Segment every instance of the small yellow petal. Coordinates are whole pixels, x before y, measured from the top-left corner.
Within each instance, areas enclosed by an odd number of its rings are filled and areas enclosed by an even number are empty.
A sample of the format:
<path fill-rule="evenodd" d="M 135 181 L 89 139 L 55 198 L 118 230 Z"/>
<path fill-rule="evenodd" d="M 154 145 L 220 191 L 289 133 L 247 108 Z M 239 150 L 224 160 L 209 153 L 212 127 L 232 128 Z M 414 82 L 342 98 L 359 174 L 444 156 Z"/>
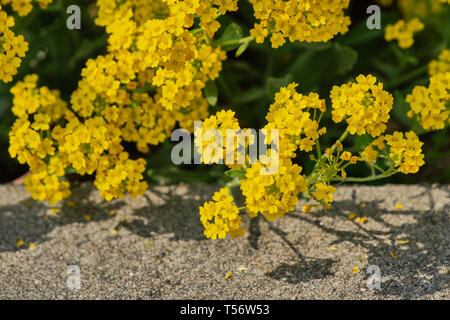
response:
<path fill-rule="evenodd" d="M 353 273 L 356 274 L 360 272 L 360 269 L 357 267 L 353 267 Z"/>
<path fill-rule="evenodd" d="M 245 266 L 241 266 L 237 269 L 240 271 L 247 271 L 247 268 Z"/>
<path fill-rule="evenodd" d="M 409 242 L 409 240 L 398 240 L 396 241 L 400 244 L 408 244 Z"/>
<path fill-rule="evenodd" d="M 55 214 L 60 212 L 61 210 L 58 208 L 52 208 L 49 210 L 51 214 Z"/>
<path fill-rule="evenodd" d="M 225 275 L 225 279 L 231 278 L 233 275 L 234 274 L 230 272 Z"/>
<path fill-rule="evenodd" d="M 29 243 L 29 248 L 30 250 L 34 250 L 36 247 L 36 245 L 32 242 Z"/>
<path fill-rule="evenodd" d="M 85 215 L 84 217 L 86 221 L 91 221 L 92 219 L 93 218 L 89 215 Z"/>
<path fill-rule="evenodd" d="M 303 212 L 306 213 L 310 212 L 312 206 L 310 205 L 304 205 L 302 208 Z"/>
<path fill-rule="evenodd" d="M 367 221 L 367 217 L 358 217 L 356 221 L 361 224 L 365 223 Z"/>
<path fill-rule="evenodd" d="M 154 242 L 153 244 L 153 241 L 149 240 L 150 241 L 145 241 L 144 244 L 145 247 L 148 247 L 153 246 Z"/>
<path fill-rule="evenodd" d="M 336 251 L 339 249 L 335 246 L 331 246 L 330 245 L 329 250 Z"/>
<path fill-rule="evenodd" d="M 352 212 L 348 214 L 348 218 L 349 220 L 353 220 L 356 216 L 356 214 Z"/>
<path fill-rule="evenodd" d="M 19 239 L 16 244 L 16 246 L 20 247 L 24 245 L 24 241 L 21 239 Z"/>
<path fill-rule="evenodd" d="M 399 258 L 392 252 L 390 252 L 390 256 L 393 258 Z"/>
<path fill-rule="evenodd" d="M 405 208 L 404 207 L 402 204 L 398 203 L 395 205 L 395 209 L 398 210 Z"/>

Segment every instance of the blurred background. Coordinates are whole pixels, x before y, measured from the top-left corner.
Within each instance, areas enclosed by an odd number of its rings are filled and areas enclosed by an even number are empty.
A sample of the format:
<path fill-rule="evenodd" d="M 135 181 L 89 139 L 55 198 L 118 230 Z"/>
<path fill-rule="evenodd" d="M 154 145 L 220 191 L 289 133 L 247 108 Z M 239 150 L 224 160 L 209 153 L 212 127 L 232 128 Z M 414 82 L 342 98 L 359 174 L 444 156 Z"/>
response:
<path fill-rule="evenodd" d="M 274 51 L 268 42 L 261 45 L 253 43 L 239 58 L 235 58 L 234 51 L 229 51 L 221 76 L 216 82 L 219 102 L 210 110 L 212 114 L 221 109 L 231 109 L 235 111 L 242 127 L 259 129 L 265 125 L 265 116 L 276 92 L 282 87 L 293 81 L 299 83 L 298 90 L 303 93 L 316 92 L 327 101 L 328 110 L 322 124 L 326 125 L 328 134 L 321 138 L 322 145 L 330 145 L 340 136 L 344 127 L 331 122 L 329 93 L 333 85 L 339 85 L 353 80 L 359 74 L 373 74 L 393 94 L 395 101 L 387 132 L 414 130 L 424 143 L 425 163 L 418 174 L 405 176 L 400 174 L 374 183 L 450 183 L 450 140 L 447 129 L 433 132 L 424 132 L 417 123 L 406 116 L 408 108 L 405 98 L 416 85 L 428 85 L 428 63 L 437 56 L 442 49 L 449 47 L 450 35 L 450 11 L 447 5 L 445 10 L 420 17 L 425 26 L 424 30 L 415 36 L 415 45 L 407 50 L 400 49 L 395 42 L 385 42 L 384 37 L 384 27 L 404 17 L 406 13 L 398 8 L 395 2 L 387 7 L 381 6 L 382 30 L 369 30 L 366 25 L 368 6 L 377 2 L 372 1 L 352 0 L 347 13 L 353 21 L 349 32 L 326 43 L 288 43 Z M 95 1 L 76 1 L 82 11 L 82 30 L 68 30 L 66 26 L 66 8 L 73 3 L 67 0 L 56 0 L 45 10 L 34 9 L 27 17 L 16 17 L 15 33 L 23 34 L 30 45 L 30 49 L 12 83 L 6 84 L 0 82 L 0 182 L 5 183 L 17 179 L 29 170 L 10 157 L 8 151 L 8 134 L 14 118 L 11 112 L 12 97 L 9 91 L 12 85 L 29 73 L 39 74 L 39 84 L 60 90 L 63 98 L 68 102 L 81 77 L 80 73 L 87 59 L 106 52 L 106 37 L 103 29 L 94 25 L 96 11 Z M 132 144 L 125 146 L 133 156 L 146 158 L 148 163 L 147 179 L 152 183 L 211 182 L 224 178 L 224 166 L 173 166 L 170 157 L 172 142 L 166 141 L 145 155 L 139 154 Z M 240 11 L 220 18 L 222 28 L 218 35 L 232 23 L 238 25 L 243 35 L 247 36 L 254 23 L 251 5 L 246 1 L 239 1 Z M 347 137 L 345 145 L 354 146 L 354 152 L 372 141 L 368 135 Z M 348 174 L 356 176 L 367 174 L 365 166 L 354 165 L 347 170 Z M 299 154 L 297 159 L 307 173 L 312 168 L 312 162 L 303 154 Z M 424 4 L 430 0 L 415 0 Z M 393 1 L 379 1 L 388 3 Z"/>

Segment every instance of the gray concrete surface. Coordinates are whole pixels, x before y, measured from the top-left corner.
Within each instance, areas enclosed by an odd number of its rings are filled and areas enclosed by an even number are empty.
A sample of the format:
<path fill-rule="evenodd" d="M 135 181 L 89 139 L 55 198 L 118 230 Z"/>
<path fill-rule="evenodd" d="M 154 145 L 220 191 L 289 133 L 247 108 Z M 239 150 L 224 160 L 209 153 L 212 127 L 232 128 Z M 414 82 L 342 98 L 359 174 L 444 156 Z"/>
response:
<path fill-rule="evenodd" d="M 198 216 L 198 205 L 206 201 L 217 187 L 211 185 L 159 187 L 151 188 L 144 197 L 104 202 L 90 184 L 83 184 L 75 189 L 73 196 L 59 206 L 61 212 L 55 212 L 50 205 L 31 200 L 23 186 L 0 185 L 0 299 L 289 299 L 449 299 L 450 235 L 450 186 L 341 186 L 336 195 L 334 209 L 326 213 L 320 210 L 303 213 L 298 210 L 273 223 L 258 219 L 246 222 L 249 231 L 244 238 L 213 241 L 204 238 Z M 381 290 L 372 290 L 367 287 L 367 268 L 371 265 L 379 266 L 381 274 Z M 67 285 L 67 266 L 78 265 L 81 272 L 80 290 L 70 290 Z M 365 223 L 347 218 L 350 212 L 367 219 Z M 403 204 L 403 209 L 394 209 L 397 203 Z M 225 279 L 226 273 L 233 273 L 232 277 Z M 16 245 L 21 238 L 25 244 Z"/>

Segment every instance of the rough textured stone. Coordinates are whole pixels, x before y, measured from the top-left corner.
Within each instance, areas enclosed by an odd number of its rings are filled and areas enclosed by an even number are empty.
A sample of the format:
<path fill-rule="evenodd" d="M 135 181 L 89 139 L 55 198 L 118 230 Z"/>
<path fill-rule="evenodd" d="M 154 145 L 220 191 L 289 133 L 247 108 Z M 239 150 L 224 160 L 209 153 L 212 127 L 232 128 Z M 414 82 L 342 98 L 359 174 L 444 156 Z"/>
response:
<path fill-rule="evenodd" d="M 0 299 L 76 299 L 80 298 L 105 299 L 399 299 L 450 299 L 449 277 L 450 249 L 450 186 L 340 186 L 336 195 L 333 210 L 326 212 L 316 209 L 306 214 L 298 210 L 271 224 L 262 218 L 245 222 L 249 230 L 244 238 L 213 241 L 205 239 L 198 217 L 198 206 L 208 199 L 217 187 L 210 185 L 155 187 L 147 191 L 144 197 L 104 202 L 90 184 L 84 184 L 76 188 L 72 197 L 60 205 L 60 212 L 54 213 L 50 205 L 32 200 L 22 186 L 0 185 Z M 67 268 L 72 264 L 81 268 L 81 290 L 70 290 L 67 286 Z M 372 290 L 367 287 L 367 267 L 376 264 L 381 270 L 381 290 Z M 347 218 L 350 212 L 368 218 L 364 224 Z M 397 203 L 403 204 L 403 209 L 394 209 Z M 18 239 L 24 240 L 24 245 L 17 247 Z M 233 277 L 225 279 L 225 274 L 233 272 Z M 36 245 L 34 249 L 29 248 L 30 241 Z M 359 268 L 360 272 L 354 274 L 354 267 Z"/>

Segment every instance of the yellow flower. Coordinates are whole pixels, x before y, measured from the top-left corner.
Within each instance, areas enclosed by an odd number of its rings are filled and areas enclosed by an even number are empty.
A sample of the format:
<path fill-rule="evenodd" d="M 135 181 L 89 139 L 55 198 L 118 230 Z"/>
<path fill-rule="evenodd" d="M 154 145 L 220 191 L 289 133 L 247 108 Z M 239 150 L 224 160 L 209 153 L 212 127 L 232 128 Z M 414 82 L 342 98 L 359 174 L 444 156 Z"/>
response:
<path fill-rule="evenodd" d="M 294 163 L 289 159 L 280 159 L 278 171 L 272 175 L 265 175 L 260 173 L 266 167 L 259 161 L 247 170 L 245 177 L 241 182 L 241 189 L 246 201 L 246 209 L 250 216 L 254 217 L 259 213 L 263 214 L 270 221 L 283 217 L 285 213 L 292 211 L 298 203 L 298 194 L 308 189 L 303 175 L 300 175 L 302 168 Z"/>
<path fill-rule="evenodd" d="M 312 119 L 313 114 L 313 110 L 325 112 L 325 101 L 319 98 L 319 94 L 313 93 L 305 95 L 296 92 L 297 83 L 291 83 L 286 87 L 282 87 L 278 93 L 276 93 L 274 102 L 270 107 L 269 111 L 266 117 L 268 123 L 265 128 L 266 130 L 279 129 L 279 153 L 281 157 L 295 157 L 295 152 L 297 148 L 301 151 L 310 152 L 319 137 L 319 125 L 317 121 Z"/>
<path fill-rule="evenodd" d="M 429 65 L 429 76 L 433 76 L 439 73 L 445 73 L 450 72 L 450 49 L 443 49 L 436 60 L 431 61 Z"/>
<path fill-rule="evenodd" d="M 322 201 L 326 204 L 334 202 L 333 201 L 333 196 L 332 194 L 336 192 L 336 188 L 332 186 L 328 186 L 323 183 L 316 183 L 315 186 L 316 190 L 313 194 L 313 195 L 316 200 Z"/>
<path fill-rule="evenodd" d="M 424 159 L 421 148 L 423 144 L 418 138 L 418 136 L 412 131 L 405 133 L 405 138 L 403 133 L 399 132 L 394 132 L 393 135 L 386 135 L 385 139 L 387 144 L 390 148 L 390 152 L 389 156 L 394 163 L 395 167 L 399 167 L 400 171 L 405 174 L 412 173 L 417 173 L 419 169 L 424 163 L 423 159 Z"/>
<path fill-rule="evenodd" d="M 23 58 L 28 50 L 28 44 L 22 35 L 17 36 L 9 29 L 14 26 L 15 22 L 13 17 L 8 16 L 6 12 L 2 10 L 1 4 L 0 6 L 0 80 L 4 82 L 8 82 L 12 81 L 12 78 L 16 73 L 21 64 L 21 58 Z M 31 4 L 27 3 L 32 1 L 21 0 L 19 3 L 15 0 L 13 3 L 13 8 L 14 10 L 18 9 L 17 4 L 20 4 L 23 9 L 18 13 L 22 15 L 28 10 L 28 5 L 31 6 Z M 5 4 L 5 0 L 1 1 Z"/>
<path fill-rule="evenodd" d="M 217 192 L 213 195 L 213 201 L 207 202 L 202 206 L 200 208 L 200 219 L 205 229 L 204 233 L 206 237 L 213 239 L 224 238 L 229 234 L 233 237 L 238 237 L 243 235 L 246 231 L 241 226 L 241 218 L 239 215 L 239 209 L 234 205 L 233 198 L 229 193 L 229 189 L 226 187 Z"/>
<path fill-rule="evenodd" d="M 437 73 L 430 78 L 430 83 L 429 87 L 417 86 L 413 89 L 412 93 L 407 96 L 406 101 L 411 105 L 411 110 L 408 116 L 417 118 L 422 127 L 426 130 L 437 130 L 442 129 L 450 124 L 450 110 L 449 106 L 450 98 L 450 72 L 445 73 Z"/>
<path fill-rule="evenodd" d="M 318 0 L 314 0 L 306 2 L 291 0 L 286 1 L 268 0 L 250 0 L 253 6 L 254 11 L 254 15 L 258 22 L 251 31 L 251 35 L 255 37 L 257 43 L 262 43 L 267 36 L 271 33 L 271 39 L 272 47 L 276 48 L 284 44 L 287 38 L 290 41 L 325 42 L 331 39 L 339 33 L 343 34 L 347 32 L 350 24 L 350 19 L 344 15 L 344 10 L 349 6 L 349 0 L 333 0 L 325 2 Z"/>
<path fill-rule="evenodd" d="M 415 18 L 411 20 L 406 22 L 404 20 L 400 20 L 393 25 L 387 25 L 385 31 L 385 37 L 386 41 L 397 40 L 400 48 L 405 49 L 411 47 L 414 43 L 414 33 L 421 31 L 424 27 L 423 23 L 421 23 L 419 19 Z"/>
<path fill-rule="evenodd" d="M 370 75 L 366 76 L 360 74 L 356 79 L 356 83 L 350 83 L 339 86 L 334 86 L 331 92 L 332 108 L 332 120 L 337 123 L 345 120 L 348 124 L 347 130 L 352 134 L 356 134 L 361 135 L 367 133 L 375 137 L 383 133 L 386 129 L 386 123 L 389 118 L 389 113 L 393 105 L 393 96 L 383 89 L 383 83 L 376 84 L 376 78 Z"/>

